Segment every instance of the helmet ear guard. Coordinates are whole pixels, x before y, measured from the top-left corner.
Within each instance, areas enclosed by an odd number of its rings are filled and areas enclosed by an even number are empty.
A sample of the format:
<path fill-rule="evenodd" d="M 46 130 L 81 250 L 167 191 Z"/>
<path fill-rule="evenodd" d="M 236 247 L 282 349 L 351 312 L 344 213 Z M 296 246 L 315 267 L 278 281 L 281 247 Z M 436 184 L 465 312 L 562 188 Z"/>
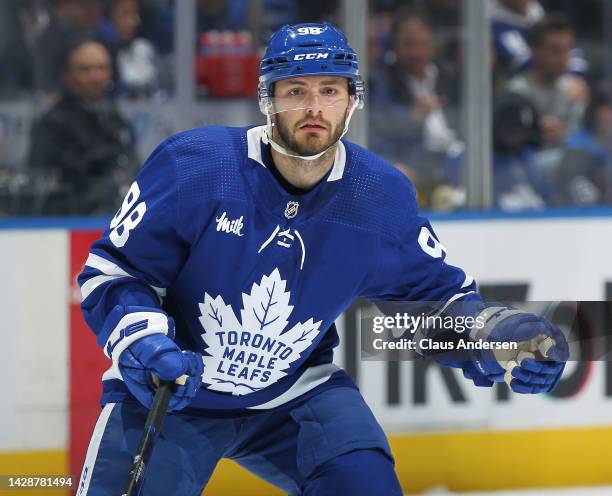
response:
<path fill-rule="evenodd" d="M 260 78 L 258 85 L 258 100 L 260 112 L 265 115 L 267 115 L 271 109 L 272 105 L 271 97 L 269 93 L 268 89 L 264 81 Z"/>
<path fill-rule="evenodd" d="M 365 87 L 363 80 L 358 74 L 354 79 L 349 81 L 349 93 L 355 97 L 356 107 L 358 109 L 363 109 L 364 105 Z"/>

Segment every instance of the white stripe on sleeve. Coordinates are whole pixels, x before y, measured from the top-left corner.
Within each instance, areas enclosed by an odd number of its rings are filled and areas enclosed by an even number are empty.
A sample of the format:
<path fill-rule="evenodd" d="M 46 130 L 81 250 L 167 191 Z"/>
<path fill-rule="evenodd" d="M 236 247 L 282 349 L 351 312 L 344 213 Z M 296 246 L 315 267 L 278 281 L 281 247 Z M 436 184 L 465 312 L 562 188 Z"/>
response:
<path fill-rule="evenodd" d="M 471 285 L 474 281 L 474 279 L 470 276 L 466 274 L 464 281 L 461 287 L 461 289 L 465 288 Z"/>
<path fill-rule="evenodd" d="M 131 276 L 131 275 L 114 263 L 96 254 L 90 253 L 86 262 L 85 261 L 85 265 L 99 270 L 107 275 L 124 276 Z"/>
<path fill-rule="evenodd" d="M 98 287 L 106 282 L 111 280 L 126 277 L 134 277 L 116 264 L 96 254 L 90 253 L 86 262 L 85 266 L 100 270 L 103 274 L 91 278 L 84 283 L 81 288 L 82 302 Z M 166 289 L 156 286 L 148 285 L 155 291 L 161 302 L 166 294 Z"/>
<path fill-rule="evenodd" d="M 103 275 L 99 275 L 91 278 L 86 281 L 81 287 L 82 302 L 97 288 L 101 285 L 111 280 L 113 280 L 128 277 L 132 277 L 129 276 Z"/>

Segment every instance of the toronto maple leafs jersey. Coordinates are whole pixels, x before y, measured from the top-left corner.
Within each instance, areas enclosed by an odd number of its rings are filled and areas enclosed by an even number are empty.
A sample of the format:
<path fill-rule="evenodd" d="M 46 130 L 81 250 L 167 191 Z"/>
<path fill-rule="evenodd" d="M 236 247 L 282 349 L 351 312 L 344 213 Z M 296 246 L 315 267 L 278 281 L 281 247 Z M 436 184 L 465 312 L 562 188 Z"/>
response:
<path fill-rule="evenodd" d="M 296 196 L 286 192 L 270 171 L 270 152 L 262 128 L 205 127 L 176 134 L 158 146 L 144 165 L 123 204 L 101 239 L 95 242 L 78 280 L 82 290 L 82 308 L 87 321 L 108 356 L 119 339 L 168 330 L 165 314 L 173 318 L 176 326 L 175 342 L 183 349 L 201 352 L 204 362 L 203 385 L 190 407 L 217 410 L 270 409 L 336 384 L 354 385 L 346 373 L 332 363 L 334 347 L 339 343 L 334 321 L 357 298 L 392 301 L 444 301 L 477 297 L 474 281 L 460 269 L 445 263 L 446 254 L 427 220 L 418 215 L 414 189 L 406 177 L 373 153 L 344 140 L 338 144 L 332 169 L 314 189 Z M 130 395 L 115 364 L 103 376 L 104 390 L 102 402 L 119 401 Z"/>

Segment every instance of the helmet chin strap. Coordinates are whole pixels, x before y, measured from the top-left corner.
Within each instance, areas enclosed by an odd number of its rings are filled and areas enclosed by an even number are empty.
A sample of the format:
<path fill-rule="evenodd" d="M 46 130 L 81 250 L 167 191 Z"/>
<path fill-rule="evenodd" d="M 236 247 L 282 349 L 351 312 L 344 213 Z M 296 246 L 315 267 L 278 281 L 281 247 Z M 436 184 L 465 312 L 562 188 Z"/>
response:
<path fill-rule="evenodd" d="M 340 139 L 342 139 L 348 131 L 349 124 L 354 111 L 358 107 L 358 102 L 354 101 L 352 106 L 345 121 L 345 125 L 341 137 L 320 153 L 313 155 L 298 155 L 292 153 L 274 141 L 272 137 L 273 124 L 270 115 L 270 111 L 266 112 L 266 116 L 267 124 L 262 137 L 264 144 L 269 144 L 277 152 L 290 157 L 297 158 L 310 161 L 318 159 L 330 149 L 336 145 Z"/>

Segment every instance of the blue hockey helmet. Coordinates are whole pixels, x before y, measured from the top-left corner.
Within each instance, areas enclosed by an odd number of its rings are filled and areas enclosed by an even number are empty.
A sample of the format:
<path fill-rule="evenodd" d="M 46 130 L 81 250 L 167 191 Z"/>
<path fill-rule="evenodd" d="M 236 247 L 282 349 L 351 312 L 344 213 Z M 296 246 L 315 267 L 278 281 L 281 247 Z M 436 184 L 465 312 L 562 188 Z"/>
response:
<path fill-rule="evenodd" d="M 273 86 L 276 81 L 294 77 L 330 75 L 349 79 L 349 93 L 354 96 L 357 109 L 363 107 L 364 87 L 362 79 L 359 73 L 356 53 L 349 45 L 346 36 L 336 27 L 328 23 L 305 23 L 294 25 L 285 25 L 272 35 L 260 65 L 260 70 L 258 94 L 260 110 L 267 115 L 273 95 Z"/>

